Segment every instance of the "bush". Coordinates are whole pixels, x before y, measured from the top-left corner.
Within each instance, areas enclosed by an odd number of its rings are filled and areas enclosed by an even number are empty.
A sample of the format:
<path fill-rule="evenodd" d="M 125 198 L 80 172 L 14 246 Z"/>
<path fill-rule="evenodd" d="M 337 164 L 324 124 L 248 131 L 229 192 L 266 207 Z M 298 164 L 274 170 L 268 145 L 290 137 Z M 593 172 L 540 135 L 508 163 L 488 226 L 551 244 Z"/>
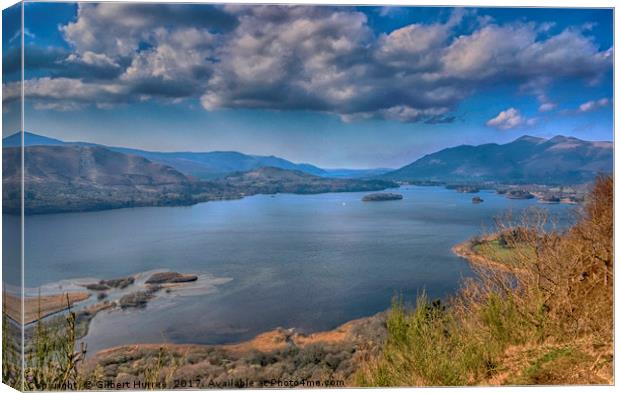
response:
<path fill-rule="evenodd" d="M 444 307 L 439 303 L 430 303 L 424 294 L 417 299 L 415 310 L 407 312 L 399 301 L 393 303 L 388 319 L 388 340 L 381 354 L 365 361 L 355 380 L 361 386 L 445 386 L 487 383 L 500 368 L 513 377 L 503 379 L 508 383 L 577 383 L 600 382 L 601 378 L 592 376 L 591 370 L 607 367 L 610 381 L 613 349 L 613 181 L 611 177 L 600 177 L 587 198 L 576 224 L 565 232 L 556 231 L 542 211 L 531 211 L 518 222 L 500 221 L 498 226 L 503 246 L 510 250 L 512 263 L 505 271 L 474 267 L 477 278 L 466 280 L 458 294 Z M 508 351 L 522 351 L 525 358 L 532 357 L 526 348 L 543 348 L 550 343 L 564 349 L 552 351 L 540 358 L 533 358 L 524 371 L 508 361 Z M 565 349 L 578 341 L 583 348 Z M 594 351 L 599 356 L 581 356 L 586 351 Z M 556 366 L 570 364 L 571 368 Z"/>

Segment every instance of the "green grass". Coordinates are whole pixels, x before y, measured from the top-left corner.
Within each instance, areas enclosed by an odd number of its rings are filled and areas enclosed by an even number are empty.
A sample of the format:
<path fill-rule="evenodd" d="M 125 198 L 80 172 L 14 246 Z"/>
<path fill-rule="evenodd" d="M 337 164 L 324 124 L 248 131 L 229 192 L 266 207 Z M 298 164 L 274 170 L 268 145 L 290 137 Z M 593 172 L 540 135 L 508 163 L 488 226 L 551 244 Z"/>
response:
<path fill-rule="evenodd" d="M 529 250 L 526 245 L 521 246 L 511 247 L 504 245 L 497 238 L 492 240 L 487 240 L 477 244 L 472 247 L 473 251 L 482 256 L 490 260 L 512 267 L 519 267 L 520 263 L 523 259 L 522 255 L 533 254 L 534 250 Z"/>
<path fill-rule="evenodd" d="M 566 346 L 551 349 L 539 356 L 534 358 L 532 361 L 519 376 L 510 381 L 512 384 L 525 385 L 570 383 L 571 370 L 579 369 L 583 364 L 591 361 L 590 357 L 586 354 L 570 346 Z"/>
<path fill-rule="evenodd" d="M 452 386 L 473 385 L 497 372 L 496 355 L 503 350 L 505 343 L 495 337 L 487 333 L 491 330 L 474 332 L 457 322 L 452 312 L 437 301 L 430 302 L 424 294 L 418 297 L 415 310 L 407 312 L 400 301 L 394 302 L 387 319 L 388 339 L 381 356 L 374 364 L 358 373 L 356 384 L 363 386 Z M 504 322 L 496 321 L 495 313 L 490 312 L 488 318 L 494 325 L 499 326 Z M 494 307 L 498 309 L 502 303 L 498 302 Z"/>

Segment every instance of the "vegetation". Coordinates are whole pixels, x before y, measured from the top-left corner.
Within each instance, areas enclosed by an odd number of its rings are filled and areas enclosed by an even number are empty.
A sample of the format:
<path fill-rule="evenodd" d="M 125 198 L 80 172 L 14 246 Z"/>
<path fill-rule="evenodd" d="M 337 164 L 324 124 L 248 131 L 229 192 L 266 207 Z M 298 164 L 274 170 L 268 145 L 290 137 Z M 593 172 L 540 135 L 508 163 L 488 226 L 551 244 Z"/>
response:
<path fill-rule="evenodd" d="M 402 200 L 403 198 L 404 197 L 400 194 L 394 193 L 374 193 L 366 195 L 361 200 L 365 202 L 380 201 Z"/>
<path fill-rule="evenodd" d="M 363 386 L 440 386 L 522 384 L 613 384 L 613 180 L 608 176 L 597 181 L 584 206 L 577 224 L 562 233 L 552 228 L 544 214 L 531 214 L 517 222 L 503 220 L 499 226 L 499 236 L 489 245 L 510 261 L 507 270 L 473 266 L 478 276 L 465 282 L 459 292 L 445 303 L 431 300 L 423 293 L 418 297 L 415 309 L 408 309 L 399 298 L 395 300 L 386 320 L 377 316 L 356 323 L 345 340 L 315 341 L 291 332 L 280 332 L 273 349 L 264 350 L 201 346 L 136 347 L 130 351 L 118 350 L 96 357 L 89 367 L 85 362 L 86 347 L 78 344 L 80 336 L 80 313 L 76 316 L 67 297 L 68 313 L 44 322 L 40 317 L 34 328 L 27 330 L 23 368 L 20 348 L 21 332 L 3 313 L 3 382 L 27 390 L 66 390 L 109 389 L 116 384 L 139 380 L 142 389 L 175 388 L 174 380 L 199 380 L 203 389 L 209 381 L 224 384 L 231 379 L 257 381 L 269 379 L 345 381 Z"/>
<path fill-rule="evenodd" d="M 518 222 L 502 222 L 499 229 L 504 236 L 489 245 L 508 262 L 506 271 L 487 267 L 474 267 L 478 277 L 466 281 L 458 294 L 445 305 L 431 301 L 423 294 L 419 297 L 414 311 L 407 310 L 400 301 L 395 301 L 388 317 L 388 338 L 381 354 L 364 362 L 356 378 L 357 384 L 365 386 L 446 386 L 492 384 L 612 384 L 613 340 L 613 181 L 611 177 L 601 177 L 597 181 L 584 206 L 578 223 L 563 233 L 551 228 L 544 214 L 530 214 Z"/>
<path fill-rule="evenodd" d="M 21 391 L 23 380 L 21 350 L 21 330 L 9 318 L 6 312 L 7 308 L 7 295 L 5 290 L 3 296 L 2 329 L 2 382 Z"/>
<path fill-rule="evenodd" d="M 295 170 L 290 170 L 272 167 L 262 167 L 244 172 L 233 172 L 221 178 L 203 181 L 192 178 L 168 166 L 159 164 L 142 157 L 122 153 L 98 146 L 67 145 L 63 146 L 28 146 L 26 150 L 28 157 L 23 168 L 19 165 L 21 150 L 17 148 L 5 148 L 3 157 L 4 211 L 11 214 L 20 214 L 22 206 L 18 191 L 23 178 L 25 189 L 24 214 L 39 214 L 102 210 L 129 207 L 154 206 L 180 206 L 215 200 L 236 199 L 251 195 L 284 193 L 309 194 L 337 192 L 375 191 L 399 186 L 391 181 L 376 179 L 343 179 L 322 177 Z M 99 282 L 93 289 L 115 286 Z"/>
<path fill-rule="evenodd" d="M 501 233 L 486 239 L 473 242 L 472 249 L 476 254 L 486 259 L 505 266 L 509 268 L 519 268 L 524 256 L 534 257 L 534 250 L 531 245 L 517 237 L 509 242 L 505 240 L 508 235 L 507 233 Z"/>

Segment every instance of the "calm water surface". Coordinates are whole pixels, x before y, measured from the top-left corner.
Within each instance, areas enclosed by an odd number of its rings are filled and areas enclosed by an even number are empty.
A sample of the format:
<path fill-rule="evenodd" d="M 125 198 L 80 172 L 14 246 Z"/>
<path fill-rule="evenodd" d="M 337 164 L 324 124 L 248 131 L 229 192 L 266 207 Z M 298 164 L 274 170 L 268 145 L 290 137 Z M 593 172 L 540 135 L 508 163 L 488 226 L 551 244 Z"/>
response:
<path fill-rule="evenodd" d="M 451 246 L 493 226 L 493 218 L 508 210 L 518 211 L 531 206 L 541 206 L 566 219 L 573 207 L 564 205 L 541 205 L 533 200 L 509 200 L 490 191 L 481 191 L 484 204 L 471 204 L 471 194 L 464 194 L 438 187 L 406 187 L 396 190 L 405 196 L 401 201 L 362 203 L 363 193 L 341 193 L 314 195 L 259 195 L 238 200 L 204 203 L 189 207 L 163 207 L 114 210 L 99 212 L 30 216 L 26 220 L 26 284 L 27 288 L 52 287 L 68 280 L 112 278 L 159 269 L 201 274 L 213 280 L 208 290 L 171 293 L 154 300 L 143 310 L 103 312 L 96 316 L 86 339 L 90 351 L 121 344 L 142 342 L 217 343 L 245 340 L 259 333 L 279 326 L 311 331 L 330 329 L 348 320 L 373 314 L 388 308 L 392 295 L 401 294 L 410 302 L 423 288 L 434 298 L 454 292 L 461 278 L 472 274 L 467 264 L 450 252 Z"/>

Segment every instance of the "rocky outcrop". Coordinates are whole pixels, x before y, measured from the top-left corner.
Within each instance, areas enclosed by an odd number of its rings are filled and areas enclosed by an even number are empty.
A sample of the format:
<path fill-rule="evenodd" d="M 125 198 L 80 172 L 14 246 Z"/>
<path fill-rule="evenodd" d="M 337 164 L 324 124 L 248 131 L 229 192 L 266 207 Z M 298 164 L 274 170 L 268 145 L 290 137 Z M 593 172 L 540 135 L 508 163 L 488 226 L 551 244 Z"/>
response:
<path fill-rule="evenodd" d="M 119 289 L 123 289 L 127 287 L 135 282 L 135 278 L 133 276 L 130 276 L 122 278 L 107 280 L 101 280 L 97 283 L 89 284 L 85 285 L 86 289 L 94 291 L 105 291 L 114 288 Z"/>
<path fill-rule="evenodd" d="M 183 274 L 175 272 L 163 272 L 154 274 L 145 282 L 148 284 L 170 284 L 190 282 L 197 281 L 198 277 L 192 274 Z"/>

